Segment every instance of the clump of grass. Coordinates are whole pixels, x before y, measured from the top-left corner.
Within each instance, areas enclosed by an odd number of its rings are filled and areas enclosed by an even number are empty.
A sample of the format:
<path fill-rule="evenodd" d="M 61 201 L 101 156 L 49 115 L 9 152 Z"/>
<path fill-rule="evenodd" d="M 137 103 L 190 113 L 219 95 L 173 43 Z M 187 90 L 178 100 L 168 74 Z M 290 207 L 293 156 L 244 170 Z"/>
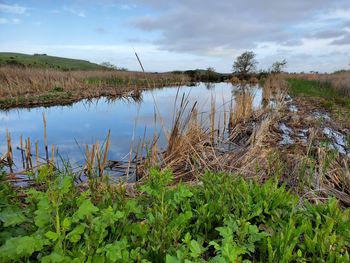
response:
<path fill-rule="evenodd" d="M 63 88 L 59 86 L 56 86 L 52 88 L 51 92 L 64 92 L 64 89 Z"/>
<path fill-rule="evenodd" d="M 234 76 L 233 76 L 230 81 L 231 81 L 231 83 L 235 85 L 240 83 L 240 79 L 238 77 Z"/>

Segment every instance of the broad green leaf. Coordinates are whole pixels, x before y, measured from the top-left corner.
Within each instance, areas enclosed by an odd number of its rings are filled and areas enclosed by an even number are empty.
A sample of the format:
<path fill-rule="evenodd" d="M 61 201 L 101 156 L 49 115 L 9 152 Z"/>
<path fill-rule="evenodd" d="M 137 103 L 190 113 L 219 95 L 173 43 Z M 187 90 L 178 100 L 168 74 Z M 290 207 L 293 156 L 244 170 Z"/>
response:
<path fill-rule="evenodd" d="M 97 207 L 93 205 L 91 201 L 87 199 L 88 200 L 84 200 L 82 204 L 80 205 L 79 209 L 75 212 L 73 216 L 74 220 L 74 222 L 77 222 L 79 220 L 83 219 L 85 216 L 90 215 L 98 211 L 99 210 Z"/>
<path fill-rule="evenodd" d="M 72 262 L 72 259 L 69 257 L 65 255 L 62 255 L 58 253 L 54 252 L 53 251 L 50 255 L 44 256 L 41 260 L 42 263 L 67 263 Z"/>
<path fill-rule="evenodd" d="M 23 223 L 26 219 L 26 218 L 21 211 L 17 208 L 12 207 L 8 207 L 0 212 L 0 222 L 1 220 L 4 224 L 4 227 L 7 227 L 17 225 Z"/>
<path fill-rule="evenodd" d="M 81 235 L 84 233 L 85 229 L 85 225 L 81 224 L 77 226 L 71 231 L 71 232 L 67 234 L 66 238 L 68 238 L 72 243 L 76 243 L 77 242 L 81 239 Z"/>
<path fill-rule="evenodd" d="M 17 260 L 32 255 L 35 251 L 39 251 L 43 249 L 44 245 L 44 240 L 37 238 L 29 236 L 25 236 L 21 237 L 18 237 L 12 238 L 6 241 L 5 245 L 3 245 L 0 249 L 0 259 L 6 259 Z"/>
<path fill-rule="evenodd" d="M 58 239 L 59 235 L 58 233 L 51 231 L 49 231 L 45 233 L 45 236 L 49 239 L 53 241 L 56 241 Z"/>
<path fill-rule="evenodd" d="M 180 260 L 175 257 L 170 255 L 166 255 L 166 263 L 181 263 L 181 260 Z"/>

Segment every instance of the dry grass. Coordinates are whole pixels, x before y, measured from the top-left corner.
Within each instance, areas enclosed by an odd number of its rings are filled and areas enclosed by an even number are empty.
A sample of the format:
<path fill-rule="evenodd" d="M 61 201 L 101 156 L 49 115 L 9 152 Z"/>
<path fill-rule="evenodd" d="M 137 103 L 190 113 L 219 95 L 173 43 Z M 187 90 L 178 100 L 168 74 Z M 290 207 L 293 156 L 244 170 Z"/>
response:
<path fill-rule="evenodd" d="M 276 178 L 301 195 L 305 195 L 315 202 L 333 195 L 345 205 L 350 207 L 350 175 L 349 170 L 350 162 L 349 157 L 338 154 L 330 155 L 328 150 L 323 146 L 322 142 L 325 138 L 318 120 L 313 116 L 311 107 L 306 107 L 297 114 L 289 111 L 286 102 L 286 84 L 282 77 L 278 76 L 268 80 L 265 89 L 270 86 L 269 94 L 273 94 L 274 104 L 273 110 L 269 107 L 265 107 L 255 110 L 251 109 L 251 95 L 237 95 L 238 102 L 232 111 L 236 117 L 226 139 L 217 137 L 213 141 L 211 129 L 207 129 L 194 117 L 194 112 L 184 121 L 179 118 L 170 133 L 168 147 L 162 152 L 158 151 L 157 164 L 160 168 L 173 170 L 177 180 L 194 181 L 207 170 L 238 173 L 247 178 L 262 182 L 270 178 Z M 283 135 L 279 127 L 279 123 L 285 123 L 296 132 L 303 128 L 308 128 L 308 138 L 306 142 L 296 137 L 293 138 L 296 143 L 289 145 L 279 145 Z M 144 167 L 142 161 L 140 165 L 145 169 L 139 169 L 143 177 L 147 176 L 148 167 Z"/>
<path fill-rule="evenodd" d="M 172 170 L 177 181 L 195 182 L 207 170 L 221 172 L 238 173 L 244 177 L 262 182 L 270 178 L 275 178 L 301 196 L 305 196 L 316 202 L 334 195 L 346 206 L 350 206 L 350 158 L 332 151 L 325 147 L 323 143 L 326 138 L 322 130 L 325 123 L 317 119 L 313 114 L 318 105 L 296 99 L 292 102 L 298 105 L 299 111 L 295 113 L 288 110 L 286 95 L 287 85 L 282 76 L 273 76 L 267 80 L 264 87 L 265 99 L 274 102 L 253 111 L 252 104 L 252 95 L 246 90 L 244 94 L 237 94 L 235 105 L 227 112 L 218 112 L 216 105 L 212 102 L 212 109 L 208 115 L 209 125 L 198 122 L 200 114 L 194 105 L 190 111 L 185 110 L 190 106 L 183 96 L 180 108 L 176 111 L 173 127 L 165 133 L 168 140 L 167 147 L 161 151 L 158 147 L 157 140 L 159 136 L 155 133 L 152 145 L 147 156 L 137 155 L 130 164 L 132 168 L 125 166 L 126 174 L 130 171 L 136 173 L 136 178 L 147 178 L 150 167 L 157 166 L 163 169 L 168 169 Z M 106 158 L 108 149 L 108 143 L 103 147 L 96 146 L 86 148 L 86 170 L 91 178 L 92 170 L 97 168 L 101 178 L 108 162 Z M 279 127 L 282 122 L 293 130 L 293 144 L 285 145 L 280 144 L 283 134 Z M 307 128 L 307 137 L 305 141 L 298 137 L 298 131 Z M 224 125 L 215 129 L 215 118 L 221 118 Z M 339 131 L 338 125 L 330 120 L 326 124 Z M 98 148 L 103 148 L 103 154 L 97 154 Z M 220 136 L 225 130 L 229 134 L 225 136 Z"/>
<path fill-rule="evenodd" d="M 45 69 L 3 67 L 0 70 L 0 95 L 2 103 L 1 106 L 6 107 L 6 103 L 18 105 L 27 101 L 33 101 L 33 104 L 48 101 L 60 102 L 65 100 L 70 101 L 85 98 L 91 98 L 101 96 L 117 96 L 134 93 L 142 89 L 175 85 L 179 85 L 187 82 L 187 77 L 178 74 L 158 73 L 125 72 L 121 71 L 64 71 Z"/>

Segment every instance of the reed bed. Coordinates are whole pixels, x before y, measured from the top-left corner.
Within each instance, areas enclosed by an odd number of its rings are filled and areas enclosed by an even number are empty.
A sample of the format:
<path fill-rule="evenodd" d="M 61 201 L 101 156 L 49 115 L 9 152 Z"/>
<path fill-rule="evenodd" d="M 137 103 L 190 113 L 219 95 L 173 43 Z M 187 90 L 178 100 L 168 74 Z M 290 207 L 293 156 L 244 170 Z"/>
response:
<path fill-rule="evenodd" d="M 230 124 L 231 128 L 227 130 L 229 134 L 225 137 L 216 136 L 213 140 L 212 136 L 220 133 L 212 131 L 212 126 L 206 127 L 197 121 L 195 108 L 185 119 L 177 118 L 169 136 L 168 146 L 165 150 L 158 153 L 156 166 L 173 171 L 177 180 L 194 182 L 207 170 L 219 172 L 227 172 L 238 173 L 244 177 L 263 182 L 271 178 L 275 178 L 289 187 L 300 195 L 305 196 L 315 202 L 334 196 L 342 201 L 343 205 L 350 206 L 350 161 L 348 156 L 341 155 L 324 146 L 325 136 L 318 121 L 312 114 L 312 109 L 305 107 L 297 113 L 289 112 L 286 101 L 290 100 L 286 92 L 287 85 L 281 76 L 275 76 L 273 80 L 269 78 L 264 89 L 269 89 L 269 99 L 275 103 L 267 107 L 262 107 L 256 110 L 251 110 L 251 99 L 244 99 L 242 95 L 237 97 L 239 101 L 230 111 L 223 114 L 229 118 L 241 112 L 242 116 Z M 279 123 L 286 123 L 295 133 L 304 127 L 308 128 L 308 139 L 304 141 L 295 137 L 295 142 L 289 145 L 280 145 L 283 135 L 279 127 Z M 148 166 L 143 162 L 139 162 L 139 172 L 143 174 L 138 177 L 147 178 Z M 225 123 L 231 123 L 228 119 Z"/>
<path fill-rule="evenodd" d="M 287 96 L 286 90 L 287 86 L 282 76 L 274 76 L 265 81 L 264 92 L 264 99 L 270 101 L 267 105 L 263 103 L 259 109 L 252 109 L 252 94 L 245 90 L 246 94 L 238 94 L 236 101 L 228 110 L 220 111 L 218 106 L 213 103 L 206 123 L 201 122 L 196 104 L 192 106 L 182 96 L 180 105 L 175 114 L 172 129 L 164 130 L 168 142 L 165 148 L 159 148 L 157 142 L 160 134 L 154 134 L 153 141 L 145 154 L 144 141 L 140 145 L 140 149 L 135 152 L 130 152 L 130 162 L 121 162 L 108 160 L 110 132 L 103 144 L 97 143 L 85 148 L 85 164 L 77 173 L 86 177 L 88 182 L 95 187 L 101 182 L 107 178 L 111 170 L 117 170 L 128 177 L 131 173 L 140 182 L 149 176 L 150 168 L 156 166 L 163 170 L 171 170 L 176 180 L 194 183 L 207 171 L 238 173 L 245 178 L 263 182 L 271 178 L 275 178 L 301 196 L 305 196 L 314 202 L 318 202 L 333 196 L 340 200 L 344 206 L 350 206 L 350 156 L 343 155 L 325 146 L 326 137 L 323 131 L 324 125 L 328 125 L 337 131 L 341 128 L 331 121 L 321 123 L 313 113 L 318 107 L 296 99 L 292 102 L 299 106 L 299 112 L 291 112 L 287 106 L 291 99 Z M 281 144 L 283 133 L 278 126 L 282 123 L 290 127 L 293 134 L 293 143 L 285 145 Z M 7 165 L 11 164 L 11 138 L 8 134 L 8 153 L 1 158 Z M 27 138 L 25 155 L 30 159 L 31 155 L 31 141 Z M 304 140 L 298 137 L 298 131 L 307 128 L 307 138 Z M 54 156 L 52 152 L 52 157 L 48 164 L 53 164 Z M 29 163 L 28 170 L 36 169 Z M 44 161 L 48 160 L 48 150 Z M 219 122 L 224 125 L 214 125 Z M 36 160 L 38 150 L 36 145 Z"/>
<path fill-rule="evenodd" d="M 62 71 L 50 69 L 20 68 L 6 67 L 0 67 L 0 107 L 4 108 L 21 105 L 32 104 L 38 104 L 48 102 L 55 102 L 76 101 L 77 99 L 90 98 L 101 96 L 106 96 L 110 97 L 124 95 L 135 95 L 144 89 L 174 85 L 182 85 L 188 82 L 188 78 L 182 74 L 159 73 L 126 72 L 120 71 Z"/>

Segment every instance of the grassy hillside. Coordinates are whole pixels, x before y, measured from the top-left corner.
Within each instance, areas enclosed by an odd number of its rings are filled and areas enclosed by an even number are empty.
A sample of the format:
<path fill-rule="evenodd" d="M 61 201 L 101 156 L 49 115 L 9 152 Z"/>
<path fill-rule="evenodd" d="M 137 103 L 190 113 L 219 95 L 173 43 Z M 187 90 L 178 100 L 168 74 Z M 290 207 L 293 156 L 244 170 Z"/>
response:
<path fill-rule="evenodd" d="M 89 62 L 84 60 L 72 59 L 59 57 L 49 56 L 45 54 L 36 54 L 32 55 L 17 53 L 10 53 L 0 52 L 0 66 L 9 66 L 13 65 L 14 66 L 25 67 L 48 68 L 52 68 L 64 70 L 93 70 L 106 69 L 106 68 L 97 64 Z"/>

